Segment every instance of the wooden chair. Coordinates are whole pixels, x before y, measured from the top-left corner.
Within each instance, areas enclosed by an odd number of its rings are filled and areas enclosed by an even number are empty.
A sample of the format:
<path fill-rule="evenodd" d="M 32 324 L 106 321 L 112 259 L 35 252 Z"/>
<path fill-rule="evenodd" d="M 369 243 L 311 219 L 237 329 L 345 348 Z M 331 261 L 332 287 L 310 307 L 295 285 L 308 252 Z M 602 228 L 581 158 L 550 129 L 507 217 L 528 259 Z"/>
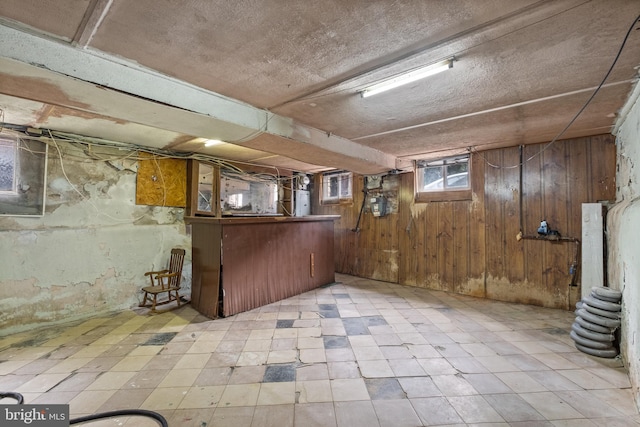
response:
<path fill-rule="evenodd" d="M 156 312 L 156 305 L 160 305 L 176 301 L 179 308 L 180 304 L 180 297 L 178 293 L 180 286 L 182 269 L 186 250 L 174 248 L 171 252 L 168 269 L 159 271 L 154 271 L 146 272 L 145 275 L 150 277 L 151 286 L 143 287 L 144 297 L 143 302 L 138 306 L 143 307 L 147 306 L 147 298 L 149 297 L 151 304 L 151 311 Z M 166 292 L 169 299 L 157 303 L 157 296 Z"/>

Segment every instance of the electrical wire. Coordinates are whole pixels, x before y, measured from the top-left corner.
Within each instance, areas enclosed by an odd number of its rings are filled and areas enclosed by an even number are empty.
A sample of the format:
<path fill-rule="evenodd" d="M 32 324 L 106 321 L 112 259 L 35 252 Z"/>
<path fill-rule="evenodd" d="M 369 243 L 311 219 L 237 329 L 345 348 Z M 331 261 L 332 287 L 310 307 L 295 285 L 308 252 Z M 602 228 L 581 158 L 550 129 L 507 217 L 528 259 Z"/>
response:
<path fill-rule="evenodd" d="M 166 205 L 167 191 L 167 183 L 158 162 L 159 159 L 173 159 L 192 160 L 218 167 L 224 175 L 246 181 L 268 183 L 287 188 L 282 184 L 292 179 L 288 176 L 281 176 L 280 167 L 265 165 L 242 161 L 229 161 L 198 153 L 190 152 L 177 152 L 140 146 L 139 145 L 83 136 L 46 129 L 33 130 L 25 126 L 2 123 L 10 132 L 19 134 L 20 140 L 34 140 L 54 146 L 61 166 L 62 174 L 73 190 L 99 214 L 119 223 L 134 222 L 144 218 L 146 213 L 136 218 L 116 218 L 98 209 L 95 203 L 74 185 L 67 174 L 64 163 L 64 158 L 72 158 L 81 161 L 93 160 L 108 163 L 119 170 L 127 169 L 113 164 L 114 162 L 151 160 L 147 157 L 141 156 L 141 152 L 150 155 L 155 165 L 163 191 L 162 207 Z M 259 173 L 253 173 L 240 169 L 239 165 L 273 169 L 274 173 L 263 172 Z M 77 148 L 77 152 L 69 151 L 63 152 L 57 141 L 63 142 Z M 269 115 L 259 133 L 267 129 L 269 123 L 275 116 Z M 286 214 L 291 215 L 283 201 L 275 200 Z M 114 150 L 123 151 L 123 155 L 114 155 Z M 284 168 L 290 172 L 295 170 Z"/>
<path fill-rule="evenodd" d="M 633 21 L 628 30 L 619 48 L 615 57 L 608 70 L 594 91 L 580 109 L 567 124 L 551 141 L 544 145 L 542 149 L 530 156 L 526 159 L 515 165 L 508 166 L 496 165 L 492 163 L 482 154 L 472 148 L 468 150 L 474 154 L 478 155 L 483 159 L 488 166 L 498 169 L 512 169 L 520 167 L 540 155 L 552 145 L 563 135 L 585 110 L 599 92 L 610 75 L 619 59 L 631 33 L 634 27 L 640 20 L 640 14 Z"/>
<path fill-rule="evenodd" d="M 280 180 L 280 169 L 295 172 L 296 170 L 292 169 L 260 164 L 254 162 L 235 160 L 227 160 L 200 153 L 190 152 L 179 152 L 148 147 L 133 144 L 77 135 L 43 128 L 38 129 L 43 135 L 35 135 L 29 134 L 27 126 L 4 123 L 0 123 L 5 129 L 13 133 L 19 134 L 22 139 L 38 140 L 44 143 L 50 143 L 52 138 L 74 145 L 79 146 L 79 150 L 87 157 L 97 161 L 110 162 L 128 160 L 137 161 L 150 159 L 138 156 L 140 152 L 154 155 L 158 159 L 172 159 L 193 160 L 219 167 L 225 171 L 235 172 L 247 176 L 251 173 L 240 168 L 239 165 L 273 169 L 275 173 L 271 175 Z M 96 151 L 96 147 L 112 150 L 115 149 L 127 153 L 121 156 L 115 156 L 111 153 L 101 153 Z M 73 157 L 84 160 L 85 158 L 69 153 L 65 153 L 65 157 Z M 263 126 L 265 130 L 268 123 L 274 116 L 270 115 Z"/>
<path fill-rule="evenodd" d="M 65 178 L 74 191 L 80 195 L 82 199 L 89 203 L 90 206 L 100 215 L 102 215 L 116 222 L 123 222 L 121 223 L 130 222 L 134 222 L 144 218 L 145 215 L 142 215 L 137 218 L 132 219 L 130 218 L 127 219 L 114 217 L 102 211 L 97 207 L 93 201 L 86 196 L 72 183 L 67 174 L 65 170 L 64 165 L 63 156 L 59 146 L 51 131 L 48 131 L 50 138 L 58 153 L 62 173 Z"/>
<path fill-rule="evenodd" d="M 117 410 L 85 416 L 73 419 L 70 419 L 70 425 L 84 423 L 95 420 L 117 417 L 124 416 L 141 416 L 153 419 L 158 422 L 159 425 L 163 427 L 168 427 L 168 424 L 165 418 L 160 414 L 153 411 L 141 409 L 126 409 L 124 410 Z"/>
<path fill-rule="evenodd" d="M 36 151 L 28 147 L 27 143 L 26 145 L 26 140 L 20 138 L 19 137 L 17 146 L 18 150 L 22 151 L 27 152 L 32 155 L 45 155 L 48 153 L 45 151 Z"/>
<path fill-rule="evenodd" d="M 443 150 L 447 154 L 442 155 L 438 155 L 437 152 L 433 152 L 429 153 L 428 161 L 444 160 L 453 157 L 458 157 L 462 155 L 469 155 L 469 148 L 464 148 L 466 149 L 461 149 L 452 153 L 452 150 Z M 415 167 L 418 161 L 424 161 L 428 159 L 423 158 L 415 159 L 416 155 L 411 155 L 411 158 L 403 157 L 399 157 L 398 159 L 412 162 L 414 167 L 411 171 L 415 170 Z M 408 172 L 407 168 L 401 168 L 400 171 Z"/>
<path fill-rule="evenodd" d="M 245 142 L 252 139 L 268 130 L 268 125 L 271 120 L 276 116 L 268 110 L 264 110 L 266 114 L 265 124 L 264 124 L 263 128 L 254 131 L 243 137 L 235 140 L 227 141 L 225 142 L 232 143 L 240 143 Z"/>
<path fill-rule="evenodd" d="M 162 172 L 162 168 L 160 166 L 156 157 L 154 155 L 153 160 L 156 168 L 160 177 L 161 185 L 163 192 L 163 198 L 161 206 L 166 206 L 167 188 Z"/>
<path fill-rule="evenodd" d="M 125 409 L 123 410 L 117 410 L 94 414 L 80 417 L 69 420 L 69 424 L 72 425 L 79 424 L 101 419 L 111 418 L 125 416 L 140 416 L 154 419 L 162 427 L 168 427 L 167 420 L 160 414 L 154 411 L 142 409 Z M 24 404 L 24 398 L 22 394 L 15 392 L 0 392 L 0 400 L 7 398 L 15 399 L 17 405 L 21 405 Z"/>
<path fill-rule="evenodd" d="M 37 129 L 44 134 L 41 136 L 34 136 L 27 133 L 28 128 L 24 126 L 5 123 L 1 123 L 5 128 L 21 135 L 21 138 L 39 140 L 44 143 L 48 143 L 51 137 L 55 137 L 59 141 L 82 146 L 81 151 L 88 150 L 89 155 L 93 160 L 106 161 L 114 161 L 128 159 L 137 161 L 142 160 L 148 160 L 148 158 L 142 158 L 137 154 L 144 153 L 153 155 L 160 159 L 161 158 L 181 159 L 186 160 L 191 159 L 215 165 L 228 170 L 243 171 L 235 164 L 240 164 L 264 167 L 271 167 L 250 162 L 240 161 L 230 161 L 199 153 L 189 152 L 178 152 L 141 146 L 136 144 L 125 143 L 83 136 L 43 128 Z M 110 153 L 108 158 L 99 157 L 104 154 L 95 151 L 95 147 L 99 147 L 124 151 L 128 153 L 122 156 L 112 156 Z"/>
<path fill-rule="evenodd" d="M 10 398 L 16 400 L 16 404 L 20 405 L 24 403 L 24 398 L 22 394 L 15 392 L 0 392 L 0 400 L 7 398 Z"/>

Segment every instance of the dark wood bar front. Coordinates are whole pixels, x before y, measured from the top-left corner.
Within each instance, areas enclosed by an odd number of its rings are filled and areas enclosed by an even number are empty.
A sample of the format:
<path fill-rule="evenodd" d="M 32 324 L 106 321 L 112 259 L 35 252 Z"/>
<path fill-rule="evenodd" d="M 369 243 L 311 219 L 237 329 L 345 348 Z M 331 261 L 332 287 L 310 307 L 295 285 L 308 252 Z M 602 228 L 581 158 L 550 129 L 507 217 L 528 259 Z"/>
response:
<path fill-rule="evenodd" d="M 290 217 L 232 217 L 224 218 L 186 217 L 185 222 L 191 225 L 192 243 L 192 264 L 193 268 L 191 304 L 198 311 L 208 317 L 229 316 L 293 296 L 335 281 L 334 258 L 334 220 L 340 216 L 328 215 L 324 216 Z"/>

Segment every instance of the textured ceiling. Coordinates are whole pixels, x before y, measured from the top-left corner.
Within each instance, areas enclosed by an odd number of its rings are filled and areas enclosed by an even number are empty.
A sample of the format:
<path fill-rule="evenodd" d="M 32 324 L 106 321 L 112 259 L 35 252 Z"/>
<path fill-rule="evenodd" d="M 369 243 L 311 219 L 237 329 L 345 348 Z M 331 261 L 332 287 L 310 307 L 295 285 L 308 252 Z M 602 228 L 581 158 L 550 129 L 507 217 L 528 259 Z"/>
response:
<path fill-rule="evenodd" d="M 0 5 L 4 40 L 0 49 L 0 105 L 9 123 L 41 127 L 176 150 L 197 151 L 223 157 L 309 171 L 340 167 L 362 173 L 382 173 L 415 158 L 434 157 L 458 151 L 544 142 L 553 139 L 569 124 L 605 76 L 640 8 L 638 0 L 484 0 L 435 1 L 331 0 L 312 2 L 302 0 L 176 1 L 164 0 L 58 0 L 52 3 L 32 0 L 4 0 Z M 609 133 L 636 80 L 640 56 L 640 32 L 633 31 L 604 87 L 561 138 Z M 358 90 L 402 71 L 455 56 L 452 70 L 371 98 L 360 98 Z M 188 142 L 198 137 L 223 139 L 233 144 L 207 148 Z"/>

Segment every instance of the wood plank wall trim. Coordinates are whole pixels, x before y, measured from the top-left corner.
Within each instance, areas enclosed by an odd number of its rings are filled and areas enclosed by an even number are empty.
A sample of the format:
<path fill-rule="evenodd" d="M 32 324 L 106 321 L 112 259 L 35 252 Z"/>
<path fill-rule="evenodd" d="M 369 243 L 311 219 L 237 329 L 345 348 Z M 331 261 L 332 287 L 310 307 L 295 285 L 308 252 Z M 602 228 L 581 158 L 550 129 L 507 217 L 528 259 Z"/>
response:
<path fill-rule="evenodd" d="M 581 204 L 615 200 L 615 137 L 608 134 L 560 141 L 543 150 L 545 144 L 522 146 L 522 158 L 529 159 L 522 168 L 522 184 L 519 168 L 493 168 L 489 164 L 512 166 L 520 163 L 520 146 L 486 151 L 472 157 L 472 200 L 418 203 L 413 200 L 413 173 L 387 177 L 399 180 L 398 213 L 375 219 L 369 212 L 363 215 L 359 232 L 353 232 L 362 200 L 363 177 L 354 176 L 353 201 L 352 205 L 326 206 L 315 203 L 311 210 L 315 214 L 341 214 L 335 225 L 336 271 L 363 277 L 413 286 L 499 300 L 572 310 L 576 301 L 580 299 L 580 287 L 570 287 L 569 267 L 575 256 L 575 243 L 535 240 L 516 240 L 522 218 L 523 234 L 536 234 L 540 221 L 544 219 L 564 236 L 581 238 Z"/>

